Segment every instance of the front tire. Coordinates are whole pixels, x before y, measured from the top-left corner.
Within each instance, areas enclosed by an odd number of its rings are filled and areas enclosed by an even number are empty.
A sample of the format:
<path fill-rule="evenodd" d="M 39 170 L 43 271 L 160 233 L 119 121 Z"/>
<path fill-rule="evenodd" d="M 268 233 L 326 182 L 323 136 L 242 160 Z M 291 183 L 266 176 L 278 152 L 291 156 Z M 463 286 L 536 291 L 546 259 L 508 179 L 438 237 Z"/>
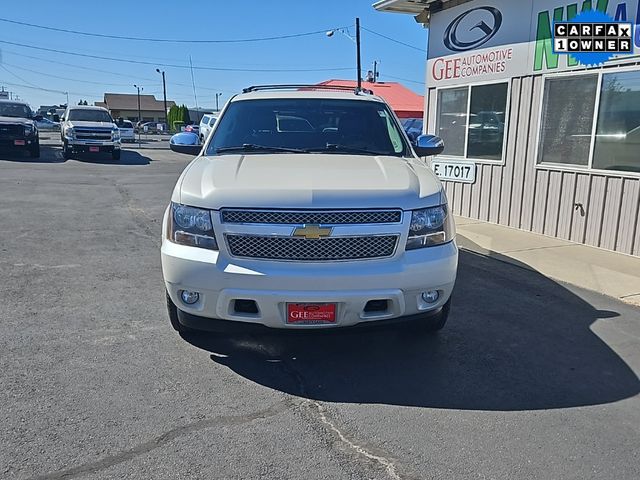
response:
<path fill-rule="evenodd" d="M 117 149 L 119 150 L 113 150 L 112 153 L 112 159 L 115 161 L 119 161 L 121 157 L 121 150 Z"/>
<path fill-rule="evenodd" d="M 451 305 L 451 297 L 449 299 L 438 313 L 434 315 L 425 315 L 424 318 L 415 321 L 410 330 L 413 332 L 425 334 L 434 334 L 443 329 L 448 319 Z"/>
<path fill-rule="evenodd" d="M 62 154 L 64 159 L 67 160 L 72 158 L 72 151 L 69 147 L 68 143 L 65 141 L 64 143 L 63 141 Z"/>
<path fill-rule="evenodd" d="M 39 143 L 36 143 L 35 145 L 30 148 L 29 153 L 31 158 L 39 158 L 40 156 L 40 147 Z"/>
<path fill-rule="evenodd" d="M 173 302 L 170 297 L 167 291 L 165 289 L 167 310 L 170 322 L 173 329 L 179 333 L 185 333 L 189 331 L 189 329 L 180 323 L 178 316 L 178 311 L 177 307 Z"/>

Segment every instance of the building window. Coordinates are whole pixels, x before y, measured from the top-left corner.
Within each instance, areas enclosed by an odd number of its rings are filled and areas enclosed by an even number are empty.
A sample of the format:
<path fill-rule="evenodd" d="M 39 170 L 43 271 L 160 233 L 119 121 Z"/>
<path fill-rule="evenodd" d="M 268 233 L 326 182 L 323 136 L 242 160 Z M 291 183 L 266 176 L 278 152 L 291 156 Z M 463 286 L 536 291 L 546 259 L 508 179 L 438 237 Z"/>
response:
<path fill-rule="evenodd" d="M 588 166 L 598 77 L 598 74 L 572 77 L 561 77 L 547 80 L 545 84 L 542 121 L 541 145 L 540 149 L 539 162 Z"/>
<path fill-rule="evenodd" d="M 596 130 L 593 160 L 592 164 L 594 169 L 640 172 L 640 71 L 610 73 L 603 75 L 598 118 Z"/>
<path fill-rule="evenodd" d="M 500 83 L 439 90 L 438 95 L 437 134 L 444 140 L 445 148 L 443 155 L 482 160 L 502 161 L 503 157 L 508 96 L 508 83 Z"/>
<path fill-rule="evenodd" d="M 545 82 L 538 164 L 564 165 L 601 170 L 640 172 L 640 78 L 640 70 L 623 70 L 610 73 L 603 72 L 547 78 Z"/>

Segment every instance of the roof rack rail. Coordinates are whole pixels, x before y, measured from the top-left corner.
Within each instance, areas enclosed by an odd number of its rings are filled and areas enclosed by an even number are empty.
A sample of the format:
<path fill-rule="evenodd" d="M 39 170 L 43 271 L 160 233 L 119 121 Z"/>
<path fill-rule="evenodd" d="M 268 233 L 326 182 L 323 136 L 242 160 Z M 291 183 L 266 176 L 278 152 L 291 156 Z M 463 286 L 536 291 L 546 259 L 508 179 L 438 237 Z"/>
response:
<path fill-rule="evenodd" d="M 274 90 L 327 90 L 350 91 L 357 95 L 361 93 L 372 95 L 375 93 L 372 90 L 361 88 L 347 86 L 314 84 L 276 84 L 272 85 L 256 85 L 247 87 L 242 90 L 243 93 L 248 93 L 257 91 Z"/>

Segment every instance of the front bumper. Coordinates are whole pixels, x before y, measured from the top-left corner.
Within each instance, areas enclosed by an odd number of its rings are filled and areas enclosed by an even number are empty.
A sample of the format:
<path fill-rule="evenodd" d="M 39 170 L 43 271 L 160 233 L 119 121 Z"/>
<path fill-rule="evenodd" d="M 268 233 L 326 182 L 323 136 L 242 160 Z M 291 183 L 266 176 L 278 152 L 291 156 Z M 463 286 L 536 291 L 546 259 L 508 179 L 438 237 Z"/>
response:
<path fill-rule="evenodd" d="M 290 329 L 308 329 L 346 327 L 439 311 L 449 298 L 453 289 L 457 272 L 458 250 L 454 241 L 440 246 L 406 252 L 393 258 L 367 261 L 315 263 L 251 260 L 232 258 L 223 250 L 219 252 L 178 245 L 164 239 L 161 250 L 162 266 L 166 289 L 173 302 L 188 316 L 258 324 L 273 328 Z M 286 303 L 336 303 L 336 323 L 329 325 L 291 325 L 286 323 Z M 235 310 L 236 299 L 255 301 L 259 312 L 254 314 L 240 313 Z M 182 302 L 178 293 L 182 290 L 198 291 L 201 296 L 195 305 L 187 305 Z M 385 311 L 366 312 L 365 307 L 370 300 L 387 300 L 387 307 Z M 437 290 L 440 294 L 437 302 L 428 305 L 421 297 L 422 291 Z"/>
<path fill-rule="evenodd" d="M 0 150 L 20 150 L 32 148 L 38 144 L 38 137 L 10 136 L 8 137 L 4 136 L 0 138 Z"/>
<path fill-rule="evenodd" d="M 121 150 L 121 141 L 109 141 L 87 140 L 72 139 L 66 136 L 65 141 L 67 146 L 75 152 L 90 152 L 97 147 L 99 152 L 106 152 L 110 153 L 116 150 Z"/>

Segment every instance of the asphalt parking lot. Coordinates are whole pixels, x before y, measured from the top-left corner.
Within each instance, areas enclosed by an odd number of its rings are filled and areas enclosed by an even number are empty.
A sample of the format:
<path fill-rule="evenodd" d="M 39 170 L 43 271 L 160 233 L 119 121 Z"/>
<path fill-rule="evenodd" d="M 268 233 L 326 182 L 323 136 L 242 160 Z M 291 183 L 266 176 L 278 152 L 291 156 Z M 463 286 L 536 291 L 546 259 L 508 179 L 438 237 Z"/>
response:
<path fill-rule="evenodd" d="M 640 479 L 640 310 L 601 295 L 554 282 L 536 273 L 463 251 L 449 324 L 439 335 L 422 339 L 397 330 L 304 336 L 179 336 L 171 329 L 166 315 L 159 257 L 161 219 L 175 181 L 190 159 L 165 150 L 127 149 L 118 163 L 108 156 L 63 160 L 59 148 L 51 141 L 39 159 L 0 156 L 0 265 L 3 276 L 0 291 L 0 479 L 174 479 L 183 478 L 238 479 Z"/>

